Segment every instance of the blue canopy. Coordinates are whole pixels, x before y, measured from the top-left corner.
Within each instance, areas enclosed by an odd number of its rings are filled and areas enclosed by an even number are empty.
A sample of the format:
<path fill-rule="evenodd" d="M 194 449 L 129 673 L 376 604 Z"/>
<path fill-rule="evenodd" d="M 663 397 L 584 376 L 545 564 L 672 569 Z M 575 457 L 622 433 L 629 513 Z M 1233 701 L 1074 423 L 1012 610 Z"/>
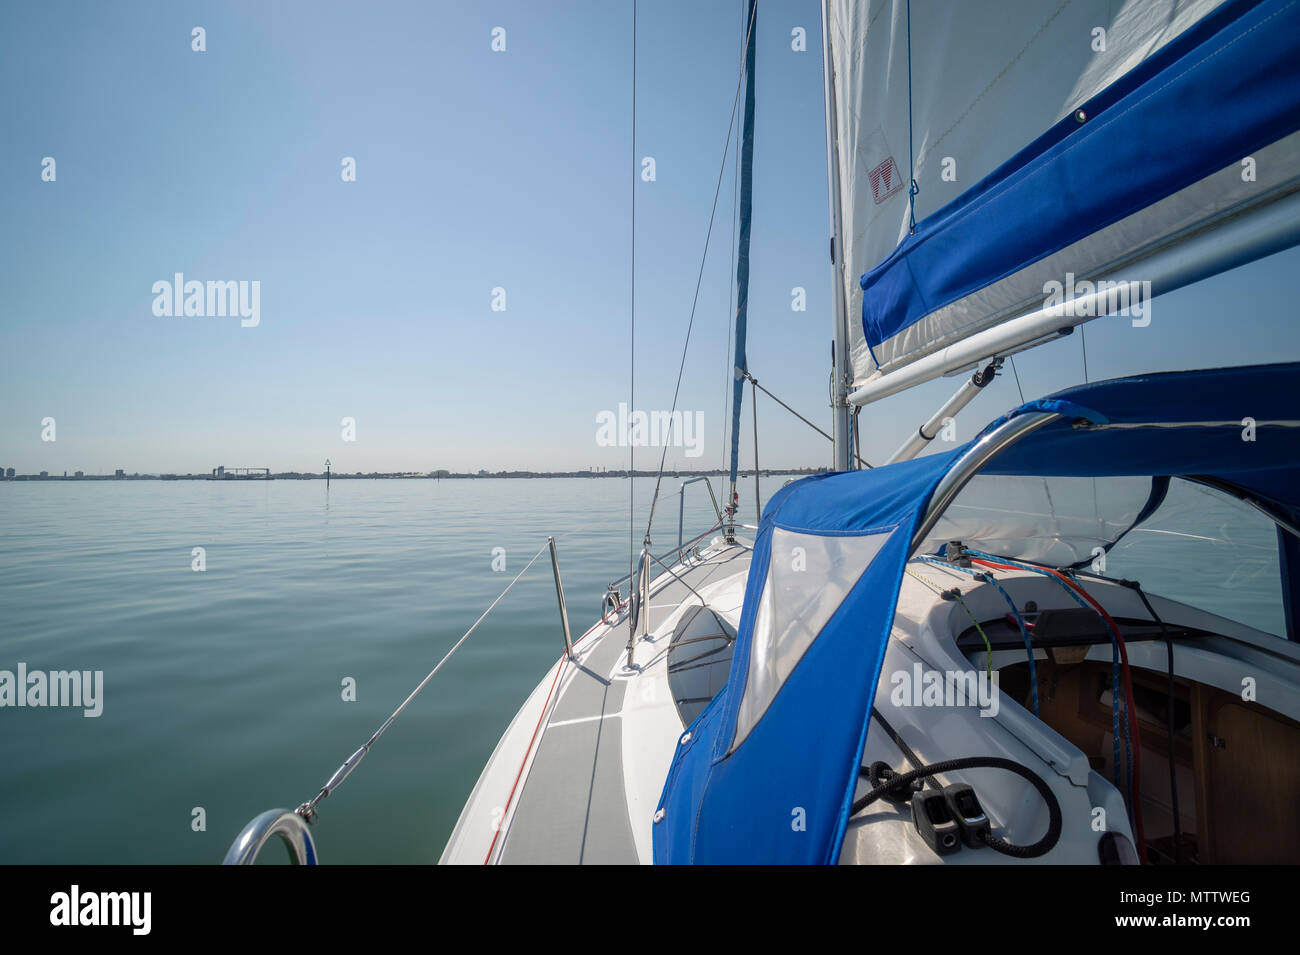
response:
<path fill-rule="evenodd" d="M 1077 387 L 1025 405 L 992 423 L 979 438 L 952 451 L 871 470 L 814 476 L 785 487 L 768 502 L 757 534 L 729 681 L 681 738 L 659 805 L 664 814 L 654 828 L 654 857 L 658 863 L 834 863 L 838 858 L 858 777 L 869 720 L 903 571 L 916 529 L 938 482 L 989 430 L 1027 412 L 1052 411 L 1063 416 L 1022 438 L 988 463 L 982 474 L 1078 476 L 1122 475 L 1195 477 L 1250 497 L 1287 522 L 1300 519 L 1300 363 L 1136 376 Z M 1285 599 L 1300 594 L 1300 558 L 1290 534 L 1281 535 Z"/>

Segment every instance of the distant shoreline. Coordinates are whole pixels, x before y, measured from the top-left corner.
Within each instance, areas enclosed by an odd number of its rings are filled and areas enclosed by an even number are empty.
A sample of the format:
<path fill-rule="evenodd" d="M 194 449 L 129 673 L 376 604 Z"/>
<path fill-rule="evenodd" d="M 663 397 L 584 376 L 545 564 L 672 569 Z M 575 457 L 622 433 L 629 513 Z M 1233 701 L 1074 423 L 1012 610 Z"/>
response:
<path fill-rule="evenodd" d="M 426 472 L 410 472 L 330 473 L 329 480 L 447 480 L 614 478 L 656 478 L 658 471 L 609 470 L 605 471 L 536 472 L 530 471 L 510 471 L 467 473 L 442 471 Z M 0 483 L 26 481 L 43 482 L 110 481 L 256 481 L 279 480 L 326 480 L 326 473 L 282 472 L 263 476 L 227 475 L 217 477 L 209 473 L 197 474 L 138 474 L 101 475 L 83 474 L 18 474 L 0 478 Z M 759 476 L 803 476 L 830 472 L 828 467 L 813 468 L 760 469 Z M 728 471 L 716 469 L 700 471 L 665 471 L 663 476 L 677 478 L 729 475 Z M 753 478 L 754 470 L 738 470 L 738 477 Z"/>

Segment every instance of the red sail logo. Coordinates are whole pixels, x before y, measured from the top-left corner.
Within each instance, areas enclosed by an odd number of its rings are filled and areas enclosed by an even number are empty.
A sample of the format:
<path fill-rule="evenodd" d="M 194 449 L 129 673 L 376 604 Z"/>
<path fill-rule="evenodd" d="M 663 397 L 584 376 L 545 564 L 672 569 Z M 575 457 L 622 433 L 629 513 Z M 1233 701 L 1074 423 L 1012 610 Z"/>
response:
<path fill-rule="evenodd" d="M 892 157 L 889 157 L 870 171 L 869 178 L 875 203 L 879 204 L 902 189 L 903 182 Z"/>

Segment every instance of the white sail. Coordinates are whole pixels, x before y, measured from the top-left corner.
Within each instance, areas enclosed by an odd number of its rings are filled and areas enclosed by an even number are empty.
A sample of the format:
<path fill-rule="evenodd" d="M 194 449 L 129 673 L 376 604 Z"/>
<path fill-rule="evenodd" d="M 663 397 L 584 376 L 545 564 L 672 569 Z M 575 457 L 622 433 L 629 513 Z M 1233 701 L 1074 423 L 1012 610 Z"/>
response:
<path fill-rule="evenodd" d="M 1062 120 L 1215 11 L 1220 0 L 1131 0 L 1119 7 L 1104 0 L 1007 0 L 994 4 L 906 0 L 827 0 L 841 219 L 840 256 L 855 386 L 1041 304 L 1044 281 L 1073 272 L 1082 280 L 1131 261 L 1133 255 L 1293 181 L 1300 166 L 1295 134 L 1257 154 L 1256 178 L 1245 182 L 1235 165 L 1100 230 L 956 300 L 940 303 L 903 329 L 870 345 L 864 335 L 860 279 L 908 238 L 911 226 L 957 199 Z M 918 185 L 914 212 L 909 206 L 909 168 Z M 1188 123 L 1208 122 L 1208 117 L 1191 116 Z"/>

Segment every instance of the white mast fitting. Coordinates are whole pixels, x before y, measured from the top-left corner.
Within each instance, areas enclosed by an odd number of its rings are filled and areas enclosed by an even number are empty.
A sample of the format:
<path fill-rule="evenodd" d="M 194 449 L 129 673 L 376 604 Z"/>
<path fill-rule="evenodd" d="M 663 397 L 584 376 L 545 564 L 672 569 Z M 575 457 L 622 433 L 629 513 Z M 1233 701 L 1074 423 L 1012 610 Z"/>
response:
<path fill-rule="evenodd" d="M 917 432 L 901 445 L 886 462 L 888 464 L 912 459 L 936 437 L 946 422 L 972 401 L 981 390 L 994 379 L 1002 364 L 1002 358 L 995 358 L 983 369 L 977 371 L 919 428 Z"/>

